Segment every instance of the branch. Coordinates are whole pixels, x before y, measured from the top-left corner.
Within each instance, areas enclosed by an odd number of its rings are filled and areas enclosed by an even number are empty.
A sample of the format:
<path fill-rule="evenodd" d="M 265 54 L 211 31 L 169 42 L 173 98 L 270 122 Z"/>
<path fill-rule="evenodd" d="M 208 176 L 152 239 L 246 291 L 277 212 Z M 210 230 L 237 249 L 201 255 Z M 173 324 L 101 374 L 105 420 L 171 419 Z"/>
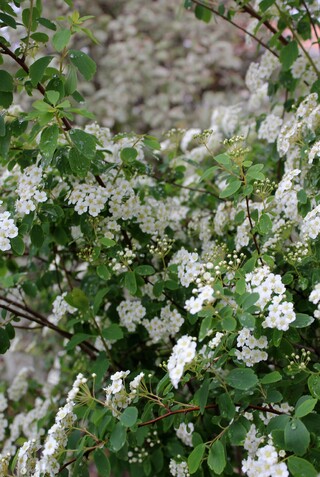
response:
<path fill-rule="evenodd" d="M 247 196 L 245 198 L 246 201 L 247 215 L 250 225 L 251 233 L 253 229 L 252 217 L 251 219 L 251 217 L 249 205 L 249 200 Z M 252 233 L 252 235 L 256 249 L 259 255 L 259 260 L 261 264 L 262 265 L 263 265 L 263 261 L 260 255 L 261 255 L 260 248 L 257 241 L 256 234 L 254 233 Z"/>
<path fill-rule="evenodd" d="M 252 38 L 258 43 L 269 51 L 275 56 L 278 58 L 279 57 L 278 53 L 272 50 L 267 44 L 247 30 L 239 25 L 229 18 L 222 14 L 212 6 L 209 4 L 205 2 L 203 2 L 199 0 L 191 0 L 195 5 L 201 6 L 209 10 L 219 17 L 231 24 Z M 254 15 L 253 15 L 256 19 L 258 14 Z M 285 44 L 289 43 L 284 39 L 286 43 Z"/>
<path fill-rule="evenodd" d="M 29 76 L 29 68 L 25 62 L 24 59 L 20 58 L 2 42 L 0 40 L 0 48 L 2 49 L 2 53 L 7 55 L 10 56 Z M 66 131 L 70 131 L 72 129 L 72 125 L 66 117 L 62 117 L 61 120 L 63 122 Z M 38 83 L 37 88 L 42 95 L 45 96 L 46 90 L 44 86 L 40 83 Z M 105 188 L 106 187 L 103 181 L 99 175 L 95 175 L 94 177 L 100 186 Z"/>
<path fill-rule="evenodd" d="M 198 406 L 188 408 L 184 409 L 180 409 L 168 412 L 167 413 L 145 422 L 138 424 L 138 427 L 142 427 L 154 424 L 154 423 L 171 416 L 174 415 L 183 413 L 196 412 L 200 411 L 200 407 Z M 278 415 L 286 414 L 284 412 L 276 410 L 271 407 L 267 407 L 254 405 L 248 405 L 245 410 L 249 409 L 258 410 L 262 412 L 269 412 Z M 217 404 L 210 404 L 206 406 L 205 405 L 205 409 L 213 409 L 218 407 Z M 234 404 L 237 406 L 241 406 L 241 404 Z"/>

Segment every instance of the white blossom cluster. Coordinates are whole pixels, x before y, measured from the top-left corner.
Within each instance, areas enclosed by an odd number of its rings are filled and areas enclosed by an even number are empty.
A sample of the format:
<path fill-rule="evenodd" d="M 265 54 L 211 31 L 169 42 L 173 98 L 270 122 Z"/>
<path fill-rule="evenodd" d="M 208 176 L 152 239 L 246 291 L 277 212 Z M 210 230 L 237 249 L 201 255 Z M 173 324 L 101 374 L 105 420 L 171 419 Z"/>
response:
<path fill-rule="evenodd" d="M 184 371 L 185 365 L 191 362 L 194 358 L 196 354 L 196 338 L 186 335 L 184 335 L 178 340 L 177 344 L 173 347 L 172 352 L 167 364 L 167 367 L 169 374 L 170 379 L 174 387 L 177 388 Z"/>
<path fill-rule="evenodd" d="M 128 331 L 133 332 L 135 331 L 138 324 L 141 324 L 142 320 L 146 314 L 146 310 L 143 306 L 139 300 L 124 300 L 118 305 L 117 310 L 120 320 L 120 324 L 128 329 Z"/>
<path fill-rule="evenodd" d="M 73 186 L 73 190 L 69 196 L 68 203 L 75 205 L 75 211 L 80 215 L 81 215 L 87 212 L 92 216 L 95 217 L 102 211 L 106 203 L 110 196 L 110 191 L 106 188 L 98 188 L 93 178 L 87 178 L 87 182 L 85 184 L 81 183 L 77 183 Z"/>
<path fill-rule="evenodd" d="M 43 189 L 45 184 L 41 184 L 43 177 L 43 170 L 41 166 L 32 165 L 27 167 L 23 172 L 19 180 L 17 190 L 19 197 L 15 205 L 17 212 L 21 215 L 29 214 L 31 212 L 35 210 L 38 203 L 46 202 L 47 198 L 48 198 L 46 193 Z"/>
<path fill-rule="evenodd" d="M 64 292 L 62 295 L 58 295 L 55 299 L 52 305 L 52 313 L 49 318 L 52 323 L 57 324 L 67 313 L 74 314 L 77 310 L 77 309 L 68 304 L 64 299 L 68 292 Z"/>
<path fill-rule="evenodd" d="M 8 477 L 9 473 L 9 466 L 11 458 L 11 455 L 9 454 L 6 455 L 0 454 L 0 477 Z"/>
<path fill-rule="evenodd" d="M 13 401 L 17 401 L 21 399 L 25 394 L 27 392 L 28 386 L 28 378 L 30 374 L 34 371 L 32 368 L 28 367 L 23 367 L 14 378 L 10 386 L 7 391 L 9 399 Z"/>
<path fill-rule="evenodd" d="M 107 386 L 104 390 L 106 394 L 105 406 L 109 408 L 112 412 L 113 416 L 118 417 L 119 415 L 119 409 L 125 409 L 132 401 L 135 398 L 137 391 L 144 376 L 144 373 L 142 372 L 135 377 L 129 384 L 130 392 L 127 392 L 125 385 L 125 381 L 126 377 L 130 374 L 130 371 L 120 371 L 115 373 L 110 377 L 111 381 L 111 384 Z"/>
<path fill-rule="evenodd" d="M 259 139 L 264 139 L 269 143 L 274 143 L 277 139 L 279 132 L 279 130 L 283 122 L 282 118 L 273 114 L 269 114 L 261 124 L 259 129 L 258 136 Z"/>
<path fill-rule="evenodd" d="M 190 475 L 188 469 L 188 467 L 187 462 L 184 461 L 179 463 L 174 460 L 175 459 L 170 459 L 169 468 L 169 470 L 172 476 L 175 477 L 189 477 Z"/>
<path fill-rule="evenodd" d="M 68 439 L 67 435 L 68 431 L 72 426 L 76 418 L 76 416 L 73 411 L 75 404 L 74 400 L 79 392 L 81 385 L 86 383 L 86 378 L 80 373 L 75 380 L 66 400 L 66 404 L 60 408 L 55 418 L 55 423 L 49 430 L 42 451 L 41 457 L 37 459 L 35 454 L 40 447 L 35 440 L 28 441 L 19 449 L 18 456 L 18 467 L 21 475 L 28 477 L 54 476 L 58 474 L 60 467 L 58 459 L 65 447 Z"/>
<path fill-rule="evenodd" d="M 308 239 L 316 239 L 318 236 L 320 232 L 320 204 L 319 204 L 308 213 L 304 218 L 302 222 L 301 229 L 302 236 Z"/>
<path fill-rule="evenodd" d="M 293 169 L 285 173 L 282 178 L 278 185 L 277 189 L 275 193 L 275 200 L 276 210 L 279 215 L 282 211 L 286 217 L 291 220 L 295 221 L 299 221 L 297 193 L 302 187 L 297 183 L 301 170 L 297 169 Z"/>
<path fill-rule="evenodd" d="M 194 424 L 191 422 L 187 423 L 182 422 L 176 430 L 176 434 L 177 436 L 186 446 L 193 447 L 192 439 L 192 435 L 194 431 Z"/>
<path fill-rule="evenodd" d="M 318 319 L 320 318 L 320 283 L 316 284 L 313 290 L 309 296 L 309 301 L 313 303 L 315 305 L 317 305 L 317 309 L 314 312 L 314 317 Z"/>
<path fill-rule="evenodd" d="M 289 405 L 289 403 L 285 402 L 280 403 L 282 404 L 273 403 L 263 404 L 264 407 L 270 406 L 275 410 L 281 412 L 285 414 L 290 414 L 294 411 L 294 407 Z M 267 426 L 270 421 L 270 420 L 277 416 L 276 415 L 276 414 L 269 412 L 261 412 L 260 411 L 259 416 L 262 422 Z"/>
<path fill-rule="evenodd" d="M 14 223 L 13 219 L 10 218 L 10 213 L 6 211 L 0 213 L 0 250 L 3 251 L 7 251 L 11 249 L 10 239 L 16 237 L 18 234 L 18 229 Z M 0 202 L 0 206 L 2 204 L 1 200 Z"/>
<path fill-rule="evenodd" d="M 279 154 L 281 157 L 287 154 L 294 146 L 298 144 L 304 132 L 308 130 L 315 131 L 319 124 L 320 120 L 320 106 L 317 101 L 318 97 L 317 93 L 311 93 L 302 101 L 297 109 L 295 116 L 291 116 L 282 127 L 277 140 L 277 147 Z"/>
<path fill-rule="evenodd" d="M 259 294 L 259 298 L 256 303 L 256 305 L 263 309 L 268 305 L 267 309 L 268 313 L 265 319 L 262 323 L 262 327 L 275 328 L 283 331 L 287 331 L 290 324 L 297 318 L 293 309 L 293 303 L 284 300 L 284 296 L 286 289 L 282 282 L 280 275 L 276 275 L 271 272 L 267 265 L 258 268 L 253 272 L 246 274 L 246 281 L 247 291 Z"/>
<path fill-rule="evenodd" d="M 248 456 L 248 458 L 242 461 L 242 471 L 249 477 L 255 477 L 259 476 L 268 477 L 289 477 L 289 472 L 287 466 L 285 462 L 281 462 L 281 458 L 285 456 L 285 452 L 281 451 L 278 453 L 272 442 L 271 438 L 269 443 L 262 447 L 258 448 L 254 456 Z"/>
<path fill-rule="evenodd" d="M 248 367 L 252 367 L 255 364 L 267 360 L 268 356 L 267 351 L 262 351 L 268 347 L 268 342 L 267 337 L 263 335 L 259 339 L 255 338 L 252 332 L 247 328 L 243 328 L 239 333 L 237 339 L 237 348 L 242 348 L 235 351 L 235 355 L 237 359 L 244 362 Z"/>
<path fill-rule="evenodd" d="M 195 252 L 191 253 L 182 247 L 174 256 L 170 261 L 169 265 L 178 264 L 178 276 L 182 286 L 187 287 L 203 272 L 203 265 L 199 261 L 199 255 Z"/>
<path fill-rule="evenodd" d="M 215 299 L 213 296 L 213 288 L 209 285 L 204 285 L 206 286 L 201 286 L 197 289 L 195 289 L 196 294 L 197 292 L 197 297 L 192 297 L 186 301 L 185 306 L 186 310 L 190 312 L 191 314 L 195 314 L 201 310 L 204 304 L 204 303 L 208 304 L 212 303 Z"/>
<path fill-rule="evenodd" d="M 160 312 L 160 317 L 155 317 L 150 320 L 146 319 L 142 321 L 143 326 L 147 329 L 150 337 L 150 344 L 154 344 L 162 340 L 168 343 L 170 335 L 172 337 L 176 335 L 184 322 L 182 315 L 175 309 L 171 310 L 170 304 L 168 304 L 162 308 Z"/>
<path fill-rule="evenodd" d="M 320 155 L 320 141 L 316 141 L 311 148 L 308 155 L 308 163 L 311 164 L 313 163 L 315 157 L 319 157 Z"/>

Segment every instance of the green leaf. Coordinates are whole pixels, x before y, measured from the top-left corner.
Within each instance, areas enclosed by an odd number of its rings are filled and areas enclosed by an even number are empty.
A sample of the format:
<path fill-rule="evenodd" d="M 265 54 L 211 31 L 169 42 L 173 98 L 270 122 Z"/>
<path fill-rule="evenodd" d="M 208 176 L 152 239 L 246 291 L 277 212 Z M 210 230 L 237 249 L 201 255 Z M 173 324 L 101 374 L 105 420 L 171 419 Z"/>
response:
<path fill-rule="evenodd" d="M 73 290 L 66 295 L 64 299 L 67 303 L 75 308 L 79 309 L 81 311 L 85 311 L 87 310 L 89 306 L 89 302 L 87 297 L 83 291 L 81 289 L 77 288 L 73 288 Z"/>
<path fill-rule="evenodd" d="M 114 240 L 104 237 L 100 239 L 100 243 L 104 246 L 108 248 L 112 247 L 117 243 Z"/>
<path fill-rule="evenodd" d="M 291 451 L 298 455 L 302 455 L 306 452 L 310 442 L 310 434 L 306 427 L 301 420 L 296 418 L 292 418 L 286 425 L 284 431 L 284 438 L 286 450 Z"/>
<path fill-rule="evenodd" d="M 67 45 L 68 44 L 71 37 L 71 33 L 69 29 L 61 29 L 56 32 L 53 36 L 52 41 L 55 48 L 58 52 L 61 52 Z"/>
<path fill-rule="evenodd" d="M 237 280 L 236 285 L 236 293 L 243 295 L 245 293 L 246 289 L 246 282 L 244 277 L 241 277 L 241 278 Z"/>
<path fill-rule="evenodd" d="M 134 271 L 139 275 L 145 276 L 149 276 L 154 274 L 155 273 L 155 269 L 150 265 L 138 265 L 140 266 L 136 267 Z"/>
<path fill-rule="evenodd" d="M 242 184 L 243 183 L 239 180 L 234 180 L 233 182 L 229 183 L 227 187 L 220 193 L 219 197 L 222 198 L 226 198 L 233 195 L 234 194 L 239 190 Z"/>
<path fill-rule="evenodd" d="M 302 396 L 298 401 L 296 405 L 295 415 L 296 416 L 294 417 L 301 418 L 307 415 L 312 412 L 318 400 L 313 398 L 310 396 Z"/>
<path fill-rule="evenodd" d="M 225 449 L 223 445 L 220 440 L 216 440 L 212 445 L 209 451 L 208 458 L 207 462 L 209 467 L 214 473 L 218 475 L 222 474 L 223 471 L 226 465 L 226 462 Z"/>
<path fill-rule="evenodd" d="M 281 381 L 282 380 L 282 376 L 278 371 L 274 371 L 264 376 L 260 381 L 261 384 L 269 384 Z"/>
<path fill-rule="evenodd" d="M 213 321 L 213 317 L 211 316 L 206 316 L 201 322 L 200 330 L 199 333 L 199 337 L 198 337 L 200 342 L 207 336 L 212 332 Z"/>
<path fill-rule="evenodd" d="M 36 32 L 32 34 L 31 33 L 31 38 L 35 41 L 41 43 L 47 43 L 49 40 L 49 36 L 47 34 L 40 32 Z"/>
<path fill-rule="evenodd" d="M 137 285 L 135 273 L 133 271 L 129 271 L 125 273 L 125 279 L 124 283 L 125 287 L 129 290 L 130 293 L 134 295 L 136 293 L 137 289 Z"/>
<path fill-rule="evenodd" d="M 3 92 L 13 92 L 14 87 L 13 78 L 8 72 L 4 70 L 0 70 L 0 91 Z"/>
<path fill-rule="evenodd" d="M 249 313 L 248 312 L 244 312 L 246 313 L 243 313 L 238 317 L 240 324 L 244 327 L 253 329 L 255 326 L 255 317 Z"/>
<path fill-rule="evenodd" d="M 100 278 L 104 280 L 109 280 L 109 279 L 111 276 L 111 274 L 107 266 L 103 264 L 97 267 L 97 274 L 99 277 Z"/>
<path fill-rule="evenodd" d="M 59 100 L 60 96 L 60 93 L 57 91 L 53 90 L 49 90 L 47 91 L 46 92 L 46 98 L 48 99 L 49 103 L 55 106 Z"/>
<path fill-rule="evenodd" d="M 274 4 L 276 0 L 262 0 L 259 4 L 259 9 L 263 12 L 264 12 L 268 9 Z"/>
<path fill-rule="evenodd" d="M 105 339 L 110 340 L 119 340 L 123 338 L 123 333 L 122 329 L 118 324 L 114 323 L 107 328 L 102 331 L 102 335 Z"/>
<path fill-rule="evenodd" d="M 137 420 L 138 416 L 138 411 L 136 407 L 130 406 L 125 409 L 120 418 L 120 421 L 122 425 L 126 427 L 130 427 L 134 426 Z"/>
<path fill-rule="evenodd" d="M 25 249 L 25 245 L 21 237 L 19 236 L 17 236 L 11 239 L 10 238 L 11 246 L 15 254 L 21 256 L 24 254 Z"/>
<path fill-rule="evenodd" d="M 5 137 L 6 133 L 6 126 L 4 118 L 4 116 L 2 113 L 0 116 L 0 137 Z"/>
<path fill-rule="evenodd" d="M 291 323 L 290 322 L 290 327 L 297 328 L 303 328 L 308 326 L 314 322 L 314 318 L 312 316 L 305 314 L 301 313 L 297 313 L 296 315 L 296 319 Z"/>
<path fill-rule="evenodd" d="M 65 88 L 65 95 L 68 96 L 75 92 L 77 87 L 77 79 L 76 68 L 72 65 L 70 65 L 67 76 L 66 75 Z"/>
<path fill-rule="evenodd" d="M 256 375 L 253 370 L 245 368 L 237 368 L 230 371 L 226 378 L 226 382 L 232 387 L 236 389 L 243 390 L 247 390 L 257 385 L 258 379 Z"/>
<path fill-rule="evenodd" d="M 12 16 L 8 15 L 5 13 L 1 12 L 0 15 L 0 20 L 1 24 L 6 25 L 14 29 L 16 29 L 17 25 L 15 20 Z"/>
<path fill-rule="evenodd" d="M 191 453 L 188 458 L 188 466 L 190 474 L 194 474 L 198 469 L 201 463 L 206 447 L 204 443 L 201 443 L 195 447 Z"/>
<path fill-rule="evenodd" d="M 218 166 L 213 166 L 209 168 L 200 176 L 199 183 L 206 180 L 210 180 L 215 174 L 218 168 Z"/>
<path fill-rule="evenodd" d="M 46 28 L 51 30 L 54 31 L 56 30 L 56 25 L 52 22 L 46 18 L 41 17 L 37 19 L 38 23 L 39 23 Z"/>
<path fill-rule="evenodd" d="M 74 148 L 71 148 L 69 152 L 69 164 L 72 171 L 76 176 L 82 177 L 86 177 L 87 174 L 90 168 L 90 163 L 91 165 L 90 159 L 86 156 L 80 153 L 78 149 Z"/>
<path fill-rule="evenodd" d="M 197 394 L 198 394 L 198 399 L 197 399 L 200 409 L 201 414 L 203 414 L 207 403 L 209 392 L 210 383 L 210 379 L 206 379 L 201 386 Z"/>
<path fill-rule="evenodd" d="M 271 232 L 272 228 L 272 222 L 268 214 L 264 213 L 262 213 L 261 217 L 260 217 L 258 225 L 259 231 L 262 234 L 267 234 Z"/>
<path fill-rule="evenodd" d="M 252 293 L 248 293 L 247 296 L 246 294 L 242 303 L 242 307 L 244 310 L 248 309 L 254 305 L 257 301 L 259 298 L 259 294 L 256 292 Z"/>
<path fill-rule="evenodd" d="M 308 379 L 308 387 L 310 392 L 315 398 L 320 399 L 320 376 L 318 375 L 311 375 Z"/>
<path fill-rule="evenodd" d="M 91 80 L 94 75 L 96 71 L 96 63 L 85 53 L 81 51 L 77 50 L 70 50 L 69 53 L 69 57 L 72 63 L 76 66 L 78 70 L 81 74 L 87 80 Z"/>
<path fill-rule="evenodd" d="M 154 137 L 149 135 L 145 135 L 143 141 L 144 145 L 152 150 L 161 150 L 161 146 L 157 138 Z"/>
<path fill-rule="evenodd" d="M 111 473 L 111 466 L 108 458 L 105 453 L 102 449 L 96 449 L 94 452 L 94 460 L 96 467 L 98 471 L 99 477 L 109 477 Z"/>
<path fill-rule="evenodd" d="M 59 128 L 57 124 L 54 124 L 47 127 L 42 131 L 39 146 L 40 150 L 42 153 L 45 160 L 46 165 L 52 158 L 56 148 L 59 134 Z"/>
<path fill-rule="evenodd" d="M 125 147 L 127 148 L 123 148 L 120 153 L 120 156 L 123 162 L 128 163 L 135 161 L 138 155 L 138 153 L 136 149 L 132 147 Z"/>
<path fill-rule="evenodd" d="M 263 164 L 256 164 L 249 167 L 249 168 L 246 172 L 246 174 L 247 176 L 256 180 L 264 180 L 265 178 L 265 176 L 262 172 L 261 174 L 261 170 L 263 170 L 264 166 Z"/>
<path fill-rule="evenodd" d="M 289 69 L 298 57 L 299 53 L 298 43 L 294 40 L 288 44 L 281 49 L 279 58 L 282 65 L 284 71 L 290 70 Z"/>
<path fill-rule="evenodd" d="M 0 327 L 0 354 L 5 354 L 10 347 L 10 340 L 7 331 Z"/>
<path fill-rule="evenodd" d="M 52 60 L 54 56 L 44 56 L 37 60 L 30 66 L 29 71 L 29 75 L 33 86 L 36 87 L 37 85 L 41 80 L 43 76 L 46 69 Z"/>
<path fill-rule="evenodd" d="M 81 154 L 89 159 L 93 159 L 96 153 L 96 141 L 95 137 L 79 129 L 72 129 L 69 133 L 71 139 L 77 149 Z"/>
<path fill-rule="evenodd" d="M 293 476 L 294 477 L 317 477 L 318 473 L 312 464 L 306 460 L 296 456 L 290 456 L 288 459 L 288 466 L 289 470 Z"/>
<path fill-rule="evenodd" d="M 34 224 L 30 232 L 31 243 L 37 248 L 41 248 L 42 245 L 44 241 L 44 235 L 43 230 L 41 226 L 37 224 Z"/>
<path fill-rule="evenodd" d="M 0 90 L 0 106 L 2 106 L 5 108 L 9 108 L 13 101 L 13 94 L 10 92 L 1 92 Z"/>
<path fill-rule="evenodd" d="M 120 423 L 122 422 L 118 422 L 112 432 L 110 436 L 110 440 L 109 441 L 112 451 L 117 452 L 123 447 L 126 441 L 127 431 L 125 427 Z"/>
<path fill-rule="evenodd" d="M 203 6 L 199 5 L 196 5 L 195 10 L 195 14 L 196 18 L 205 22 L 208 23 L 210 22 L 212 16 L 212 12 L 208 9 Z"/>
<path fill-rule="evenodd" d="M 66 350 L 68 351 L 74 349 L 76 346 L 89 339 L 92 338 L 92 335 L 85 333 L 78 333 L 73 336 L 72 337 L 66 346 Z"/>

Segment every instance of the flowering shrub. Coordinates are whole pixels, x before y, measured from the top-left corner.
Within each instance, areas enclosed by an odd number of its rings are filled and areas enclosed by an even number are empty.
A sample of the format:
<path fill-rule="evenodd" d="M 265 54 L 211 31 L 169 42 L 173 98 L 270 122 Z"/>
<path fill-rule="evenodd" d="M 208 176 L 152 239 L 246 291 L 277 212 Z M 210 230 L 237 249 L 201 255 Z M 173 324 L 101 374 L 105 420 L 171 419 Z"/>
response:
<path fill-rule="evenodd" d="M 93 121 L 82 128 L 72 125 L 78 114 L 92 121 L 92 114 L 75 103 L 83 100 L 77 89 L 78 74 L 91 81 L 97 66 L 84 51 L 68 47 L 72 36 L 81 32 L 90 36 L 78 11 L 56 21 L 41 16 L 41 2 L 2 2 L 0 16 L 7 37 L 0 37 L 0 49 L 3 66 L 0 70 L 0 143 L 2 200 L 0 214 L 1 245 L 0 302 L 1 312 L 0 353 L 19 348 L 18 338 L 39 363 L 37 374 L 30 365 L 19 368 L 10 383 L 2 382 L 0 390 L 0 476 L 88 476 L 93 464 L 100 476 L 122 476 L 126 470 L 132 476 L 206 476 L 227 475 L 316 477 L 320 471 L 319 426 L 320 373 L 318 324 L 320 296 L 319 249 L 320 220 L 319 167 L 320 88 L 318 50 L 309 48 L 308 41 L 318 42 L 318 2 L 264 0 L 255 4 L 232 2 L 226 7 L 190 0 L 184 3 L 201 20 L 209 21 L 213 14 L 234 25 L 244 12 L 253 19 L 245 31 L 265 49 L 259 62 L 250 65 L 246 78 L 249 98 L 239 107 L 220 107 L 212 113 L 211 130 L 171 130 L 161 142 L 151 135 L 113 134 Z M 13 105 L 13 96 L 25 93 L 34 98 L 30 112 Z M 33 60 L 30 53 L 35 44 L 48 44 L 50 53 Z M 19 45 L 10 42 L 10 29 L 22 31 Z M 9 60 L 18 67 L 12 76 L 5 65 Z"/>

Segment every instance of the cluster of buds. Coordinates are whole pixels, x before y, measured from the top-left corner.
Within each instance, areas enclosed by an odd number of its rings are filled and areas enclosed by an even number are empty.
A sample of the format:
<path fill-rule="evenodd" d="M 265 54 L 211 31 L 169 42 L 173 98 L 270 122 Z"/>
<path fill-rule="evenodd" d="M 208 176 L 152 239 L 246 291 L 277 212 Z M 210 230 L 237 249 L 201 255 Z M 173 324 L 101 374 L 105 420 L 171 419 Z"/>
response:
<path fill-rule="evenodd" d="M 253 186 L 254 190 L 254 194 L 256 195 L 263 201 L 268 197 L 270 196 L 272 192 L 276 187 L 276 183 L 275 181 L 271 181 L 269 180 L 271 179 L 267 178 L 265 180 L 261 181 L 254 181 Z"/>
<path fill-rule="evenodd" d="M 244 136 L 234 136 L 229 139 L 224 139 L 223 143 L 227 148 L 227 152 L 234 160 L 237 164 L 241 164 L 243 162 L 245 154 L 249 152 L 250 150 L 245 144 L 244 140 Z"/>
<path fill-rule="evenodd" d="M 310 251 L 309 248 L 308 242 L 304 243 L 300 242 L 295 242 L 297 243 L 291 244 L 289 246 L 287 252 L 285 256 L 286 260 L 290 263 L 297 263 L 301 262 L 304 257 L 308 256 Z"/>
<path fill-rule="evenodd" d="M 89 262 L 92 261 L 93 257 L 93 251 L 94 251 L 92 246 L 87 246 L 83 248 L 78 252 L 78 256 L 81 260 Z"/>
<path fill-rule="evenodd" d="M 133 463 L 142 463 L 145 458 L 148 457 L 149 454 L 147 450 L 143 447 L 140 449 L 137 447 L 136 446 L 133 450 L 128 452 L 128 461 L 130 464 Z"/>
<path fill-rule="evenodd" d="M 136 253 L 131 249 L 129 247 L 125 247 L 125 249 L 117 253 L 117 257 L 112 259 L 111 262 L 111 267 L 114 271 L 118 271 L 122 272 L 127 270 L 133 262 L 136 257 Z"/>
<path fill-rule="evenodd" d="M 289 360 L 289 364 L 287 367 L 287 373 L 291 375 L 293 375 L 306 370 L 309 363 L 311 359 L 310 354 L 311 356 L 311 352 L 303 348 L 301 351 L 301 354 L 295 353 L 293 352 L 290 356 L 286 356 Z"/>
<path fill-rule="evenodd" d="M 166 235 L 164 235 L 164 237 L 157 239 L 157 240 L 156 244 L 152 244 L 148 246 L 149 250 L 151 254 L 160 257 L 164 257 L 169 253 L 172 248 L 174 241 L 174 240 L 170 238 Z"/>
<path fill-rule="evenodd" d="M 205 146 L 208 142 L 213 133 L 213 130 L 209 129 L 204 130 L 202 131 L 204 132 L 194 135 L 193 139 L 198 141 L 199 144 L 204 144 Z"/>

